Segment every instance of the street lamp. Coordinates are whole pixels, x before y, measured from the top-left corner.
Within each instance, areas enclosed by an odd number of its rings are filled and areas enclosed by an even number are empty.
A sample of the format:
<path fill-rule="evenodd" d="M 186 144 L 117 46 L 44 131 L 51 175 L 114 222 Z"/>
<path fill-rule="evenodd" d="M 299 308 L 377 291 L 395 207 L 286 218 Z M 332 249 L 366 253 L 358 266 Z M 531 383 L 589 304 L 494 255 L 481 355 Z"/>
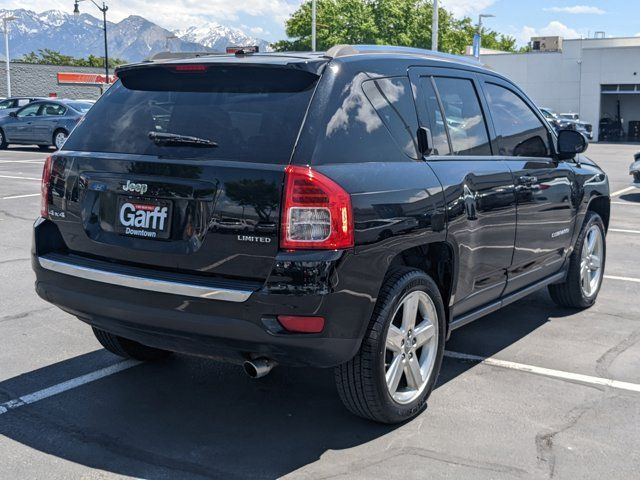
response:
<path fill-rule="evenodd" d="M 170 41 L 178 39 L 179 38 L 175 35 L 170 35 L 166 36 L 166 49 L 169 53 L 171 50 L 170 45 L 171 47 Z"/>
<path fill-rule="evenodd" d="M 315 52 L 316 50 L 316 26 L 317 6 L 317 2 L 316 0 L 312 0 L 312 23 L 311 28 L 312 30 L 311 35 L 312 51 Z"/>
<path fill-rule="evenodd" d="M 433 0 L 432 24 L 432 44 L 431 51 L 438 51 L 438 46 L 439 24 L 439 13 L 438 0 Z"/>
<path fill-rule="evenodd" d="M 11 97 L 11 90 L 10 67 L 9 39 L 8 32 L 8 22 L 16 20 L 16 16 L 7 16 L 2 19 L 3 23 L 5 42 L 6 67 L 7 85 L 7 98 Z"/>
<path fill-rule="evenodd" d="M 90 0 L 103 14 L 104 45 L 105 53 L 104 59 L 105 73 L 106 76 L 105 81 L 108 85 L 109 81 L 109 74 L 108 51 L 107 22 L 106 15 L 108 10 L 108 6 L 103 2 L 101 7 L 95 0 Z M 73 13 L 75 17 L 80 16 L 79 3 L 88 0 L 75 0 Z"/>
<path fill-rule="evenodd" d="M 482 19 L 485 18 L 493 18 L 496 16 L 492 14 L 481 14 L 479 15 L 478 28 L 478 44 L 476 54 L 476 58 L 478 58 L 479 60 L 481 48 L 482 23 Z"/>

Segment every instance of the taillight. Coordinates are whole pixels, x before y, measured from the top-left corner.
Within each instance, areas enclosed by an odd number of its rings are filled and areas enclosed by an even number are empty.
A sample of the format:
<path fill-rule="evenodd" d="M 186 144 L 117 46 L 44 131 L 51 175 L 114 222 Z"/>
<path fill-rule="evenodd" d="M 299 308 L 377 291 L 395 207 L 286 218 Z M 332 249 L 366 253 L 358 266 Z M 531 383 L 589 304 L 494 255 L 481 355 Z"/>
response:
<path fill-rule="evenodd" d="M 308 167 L 298 166 L 288 166 L 285 170 L 285 193 L 282 214 L 281 245 L 282 249 L 340 249 L 349 248 L 354 245 L 353 218 L 350 195 L 334 181 Z"/>
<path fill-rule="evenodd" d="M 54 157 L 50 156 L 46 158 L 44 165 L 41 183 L 41 216 L 44 218 L 49 218 L 48 208 L 50 189 L 50 184 L 52 169 L 52 163 Z"/>

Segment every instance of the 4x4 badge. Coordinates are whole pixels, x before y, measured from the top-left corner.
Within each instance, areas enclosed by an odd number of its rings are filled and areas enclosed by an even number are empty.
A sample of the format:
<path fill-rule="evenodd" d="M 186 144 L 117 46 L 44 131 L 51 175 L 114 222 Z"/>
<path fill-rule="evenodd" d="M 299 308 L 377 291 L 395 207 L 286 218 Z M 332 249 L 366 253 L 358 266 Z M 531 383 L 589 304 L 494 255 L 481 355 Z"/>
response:
<path fill-rule="evenodd" d="M 126 184 L 122 186 L 123 191 L 134 192 L 141 194 L 142 194 L 146 193 L 148 189 L 148 185 L 147 184 L 137 183 L 133 183 L 128 180 Z"/>

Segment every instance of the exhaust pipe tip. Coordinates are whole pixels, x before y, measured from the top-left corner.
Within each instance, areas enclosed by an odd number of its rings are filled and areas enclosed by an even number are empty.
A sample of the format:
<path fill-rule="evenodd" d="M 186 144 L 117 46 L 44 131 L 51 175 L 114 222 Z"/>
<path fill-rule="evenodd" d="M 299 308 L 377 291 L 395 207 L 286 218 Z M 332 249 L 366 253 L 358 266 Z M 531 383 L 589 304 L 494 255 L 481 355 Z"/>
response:
<path fill-rule="evenodd" d="M 261 378 L 269 374 L 275 365 L 275 362 L 265 358 L 259 358 L 261 359 L 249 360 L 245 361 L 243 365 L 244 370 L 247 375 L 252 378 L 256 379 Z"/>

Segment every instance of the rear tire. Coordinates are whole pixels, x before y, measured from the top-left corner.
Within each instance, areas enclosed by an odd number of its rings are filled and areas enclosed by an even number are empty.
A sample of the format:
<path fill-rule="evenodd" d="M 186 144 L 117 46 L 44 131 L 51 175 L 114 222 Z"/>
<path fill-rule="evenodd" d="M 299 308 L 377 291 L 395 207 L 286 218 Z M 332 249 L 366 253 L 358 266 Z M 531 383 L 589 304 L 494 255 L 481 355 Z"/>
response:
<path fill-rule="evenodd" d="M 335 379 L 338 392 L 346 408 L 356 415 L 378 422 L 390 424 L 402 422 L 416 416 L 426 408 L 428 398 L 436 382 L 443 358 L 445 338 L 445 313 L 442 299 L 436 283 L 421 270 L 404 268 L 390 274 L 383 285 L 373 314 L 359 350 L 353 359 L 335 368 Z M 414 323 L 411 327 L 411 316 Z"/>
<path fill-rule="evenodd" d="M 602 282 L 605 267 L 606 257 L 605 227 L 601 217 L 593 211 L 588 211 L 581 230 L 572 253 L 569 259 L 569 267 L 566 279 L 563 283 L 549 285 L 548 289 L 553 302 L 562 307 L 583 309 L 591 307 L 596 301 Z M 590 241 L 596 242 L 590 251 L 589 245 Z"/>
<path fill-rule="evenodd" d="M 139 343 L 104 331 L 96 328 L 92 327 L 95 336 L 102 346 L 109 351 L 114 354 L 125 358 L 143 361 L 155 361 L 163 359 L 171 355 L 172 352 L 143 345 Z"/>
<path fill-rule="evenodd" d="M 52 143 L 56 150 L 60 150 L 63 146 L 65 141 L 68 136 L 68 134 L 65 130 L 61 129 L 54 131 L 54 133 L 52 139 Z"/>
<path fill-rule="evenodd" d="M 5 150 L 3 149 L 7 149 L 8 145 L 4 131 L 1 128 L 0 130 L 0 149 Z"/>

